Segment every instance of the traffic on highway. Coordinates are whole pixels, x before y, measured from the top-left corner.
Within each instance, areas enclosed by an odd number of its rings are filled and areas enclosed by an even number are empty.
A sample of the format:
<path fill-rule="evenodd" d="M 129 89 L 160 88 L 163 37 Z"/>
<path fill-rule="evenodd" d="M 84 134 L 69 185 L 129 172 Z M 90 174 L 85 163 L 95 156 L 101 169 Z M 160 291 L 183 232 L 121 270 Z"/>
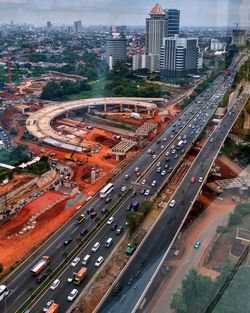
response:
<path fill-rule="evenodd" d="M 34 291 L 49 275 L 46 268 L 52 272 L 60 265 L 75 248 L 75 252 L 73 257 L 67 261 L 62 273 L 50 280 L 50 284 L 43 294 L 31 305 L 31 312 L 40 312 L 52 299 L 65 312 L 86 286 L 93 281 L 99 270 L 112 256 L 111 252 L 119 241 L 126 229 L 125 214 L 137 200 L 137 210 L 142 200 L 153 198 L 166 183 L 209 121 L 233 81 L 236 69 L 232 67 L 230 74 L 222 75 L 216 79 L 212 85 L 206 90 L 185 110 L 130 164 L 83 207 L 79 211 L 71 220 L 38 249 L 6 279 L 5 283 L 8 287 L 9 293 L 4 302 L 0 302 L 0 309 L 4 312 L 13 313 L 28 299 L 31 294 L 30 290 Z M 153 253 L 158 249 L 148 268 L 141 262 L 148 259 L 148 255 L 140 247 L 140 258 L 136 259 L 136 266 L 123 277 L 125 282 L 135 275 L 137 271 L 141 271 L 141 267 L 145 268 L 146 275 L 141 286 L 145 286 L 150 276 L 154 271 L 164 252 L 163 245 L 155 247 L 150 243 Z M 180 206 L 180 201 L 183 197 L 175 196 L 165 217 L 161 219 L 161 225 L 156 231 L 164 230 L 167 224 L 175 225 L 166 235 L 166 239 L 169 245 L 180 223 L 183 219 L 184 209 L 175 213 L 175 208 Z M 207 171 L 204 164 L 202 170 L 198 167 L 192 174 L 188 175 L 188 181 L 185 188 L 192 184 L 197 187 L 185 192 L 185 202 L 191 203 L 194 198 L 196 189 L 203 184 Z M 106 221 L 84 245 L 79 245 L 80 240 L 85 237 L 95 228 L 100 219 L 106 219 Z M 213 147 L 217 147 L 219 138 L 213 135 L 207 144 Z M 238 111 L 233 107 L 227 127 L 231 125 Z M 115 299 L 109 297 L 108 307 L 113 307 Z M 111 216 L 110 209 L 117 204 L 117 208 Z M 129 307 L 133 308 L 135 302 L 130 301 Z M 101 312 L 108 312 L 106 306 Z M 227 133 L 218 132 L 225 137 Z M 207 163 L 211 162 L 210 154 Z M 157 235 L 154 240 L 161 238 Z M 178 192 L 182 192 L 179 187 Z"/>

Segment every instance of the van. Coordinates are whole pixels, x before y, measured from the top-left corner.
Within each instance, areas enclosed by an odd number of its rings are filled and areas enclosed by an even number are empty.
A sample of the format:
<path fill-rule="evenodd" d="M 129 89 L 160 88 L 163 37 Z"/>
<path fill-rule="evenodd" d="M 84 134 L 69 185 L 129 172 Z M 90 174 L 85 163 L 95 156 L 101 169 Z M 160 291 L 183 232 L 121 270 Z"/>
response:
<path fill-rule="evenodd" d="M 105 244 L 105 247 L 108 247 L 106 248 L 110 247 L 111 243 L 112 245 L 113 239 L 111 237 L 109 238 L 108 239 Z"/>
<path fill-rule="evenodd" d="M 90 258 L 90 255 L 87 255 L 83 258 L 82 265 L 86 265 L 88 262 Z"/>

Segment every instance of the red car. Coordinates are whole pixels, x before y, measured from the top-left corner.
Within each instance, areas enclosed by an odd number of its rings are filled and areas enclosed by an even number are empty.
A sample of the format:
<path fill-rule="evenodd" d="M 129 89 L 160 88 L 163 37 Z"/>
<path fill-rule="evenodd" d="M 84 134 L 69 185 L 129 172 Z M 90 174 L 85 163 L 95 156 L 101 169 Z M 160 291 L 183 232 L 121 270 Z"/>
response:
<path fill-rule="evenodd" d="M 93 218 L 97 216 L 97 212 L 94 211 L 90 213 L 90 217 Z"/>
<path fill-rule="evenodd" d="M 191 181 L 193 184 L 195 182 L 196 178 L 195 176 L 192 176 Z"/>
<path fill-rule="evenodd" d="M 140 177 L 141 173 L 139 172 L 137 172 L 136 175 L 138 177 Z"/>

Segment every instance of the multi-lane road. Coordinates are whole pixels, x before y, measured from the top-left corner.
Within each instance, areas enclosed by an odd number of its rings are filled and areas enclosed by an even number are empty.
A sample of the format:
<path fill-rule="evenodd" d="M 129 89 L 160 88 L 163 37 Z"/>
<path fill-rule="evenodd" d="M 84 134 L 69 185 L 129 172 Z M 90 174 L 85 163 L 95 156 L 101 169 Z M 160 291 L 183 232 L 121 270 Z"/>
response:
<path fill-rule="evenodd" d="M 86 208 L 93 207 L 100 217 L 103 207 L 110 207 L 120 200 L 119 194 L 123 185 L 128 186 L 137 180 L 134 171 L 135 167 L 139 167 L 141 173 L 145 173 L 142 178 L 149 184 L 154 180 L 158 181 L 155 187 L 150 186 L 150 196 L 156 193 L 159 188 L 160 182 L 164 180 L 166 182 L 170 174 L 167 168 L 164 176 L 152 170 L 157 162 L 162 162 L 160 159 L 164 156 L 172 145 L 176 146 L 179 136 L 184 137 L 186 147 L 180 150 L 184 149 L 184 155 L 192 143 L 199 134 L 202 128 L 207 122 L 232 81 L 234 74 L 233 70 L 230 77 L 219 76 L 212 86 L 201 95 L 172 123 L 168 129 L 164 130 L 158 138 L 159 143 L 155 140 L 126 168 L 125 172 L 113 179 L 115 189 L 112 193 L 112 202 L 108 204 L 97 195 L 85 206 L 78 213 L 86 212 Z M 53 271 L 63 259 L 63 252 L 69 253 L 78 244 L 76 239 L 80 237 L 80 233 L 83 228 L 89 230 L 95 226 L 95 222 L 88 217 L 80 226 L 76 225 L 74 217 L 33 254 L 15 271 L 8 277 L 5 283 L 10 288 L 10 294 L 0 305 L 1 311 L 10 313 L 15 312 L 22 303 L 29 297 L 31 293 L 37 286 L 35 279 L 30 272 L 30 268 L 44 255 L 49 255 L 52 260 L 50 267 Z M 105 224 L 98 232 L 95 237 L 88 242 L 79 252 L 81 258 L 90 252 L 91 248 L 96 241 L 100 242 L 101 246 L 95 254 L 91 253 L 91 261 L 88 265 L 88 275 L 78 288 L 80 292 L 90 280 L 92 276 L 96 273 L 97 269 L 94 265 L 95 260 L 101 255 L 106 258 L 119 240 L 120 236 L 115 235 L 110 229 L 110 227 Z M 48 290 L 34 305 L 34 312 L 38 312 L 48 300 L 52 299 L 60 304 L 62 311 L 66 311 L 69 306 L 67 300 L 67 296 L 74 286 L 68 283 L 67 279 L 73 272 L 79 270 L 80 264 L 75 269 L 69 265 L 60 277 L 61 283 L 56 291 L 52 291 Z M 127 197 L 114 215 L 116 221 L 120 226 L 125 224 L 125 211 L 132 199 Z M 175 154 L 171 152 L 172 156 L 169 161 L 169 167 L 174 169 L 182 157 L 179 151 Z M 104 241 L 111 236 L 114 240 L 113 246 L 108 249 L 104 249 Z M 73 242 L 65 248 L 63 244 L 67 238 L 72 238 Z M 153 159 L 151 155 L 147 153 L 147 148 L 154 152 L 156 159 Z M 136 199 L 141 201 L 146 197 L 140 194 Z M 129 175 L 129 179 L 125 180 L 125 174 Z"/>
<path fill-rule="evenodd" d="M 154 287 L 150 290 L 149 288 L 154 279 L 154 276 L 161 263 L 164 259 L 176 237 L 195 199 L 199 193 L 202 187 L 222 145 L 237 117 L 243 108 L 249 98 L 249 94 L 242 94 L 232 109 L 226 115 L 219 125 L 210 136 L 205 145 L 199 154 L 179 187 L 171 199 L 177 201 L 172 208 L 169 203 L 158 221 L 141 245 L 137 254 L 124 270 L 119 280 L 119 285 L 122 286 L 120 294 L 115 297 L 110 293 L 96 312 L 100 313 L 116 312 L 123 313 L 139 313 L 143 312 L 155 291 Z M 191 182 L 192 177 L 195 177 L 195 182 Z"/>

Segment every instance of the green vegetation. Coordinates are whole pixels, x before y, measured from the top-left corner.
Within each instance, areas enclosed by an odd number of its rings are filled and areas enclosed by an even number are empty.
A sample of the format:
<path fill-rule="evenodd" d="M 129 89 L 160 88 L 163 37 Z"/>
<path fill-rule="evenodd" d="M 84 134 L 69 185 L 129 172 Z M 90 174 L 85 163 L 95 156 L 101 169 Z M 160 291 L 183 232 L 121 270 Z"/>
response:
<path fill-rule="evenodd" d="M 26 162 L 31 158 L 27 155 L 28 149 L 29 148 L 25 145 L 20 145 L 15 148 L 12 151 L 8 152 L 4 150 L 0 150 L 0 161 L 1 163 L 5 163 L 9 165 L 15 166 L 20 164 L 24 162 Z"/>
<path fill-rule="evenodd" d="M 43 174 L 50 170 L 50 163 L 48 161 L 48 157 L 44 156 L 43 155 L 39 161 L 25 168 L 23 171 L 31 173 L 35 175 L 41 176 Z"/>
<path fill-rule="evenodd" d="M 146 200 L 140 204 L 139 211 L 132 212 L 128 212 L 126 216 L 126 220 L 128 224 L 128 227 L 131 234 L 137 227 L 138 227 L 150 210 L 152 206 L 152 204 L 150 201 Z"/>
<path fill-rule="evenodd" d="M 60 100 L 67 99 L 67 95 L 75 94 L 80 92 L 83 91 L 87 91 L 91 89 L 91 88 L 90 84 L 89 84 L 84 81 L 77 82 L 67 81 L 63 81 L 59 82 L 49 82 L 43 89 L 41 96 L 42 99 L 51 100 Z"/>
<path fill-rule="evenodd" d="M 242 218 L 249 214 L 250 214 L 250 203 L 246 203 L 248 204 L 239 204 L 237 205 L 232 213 L 230 213 L 228 224 L 228 227 L 231 227 L 240 224 L 242 220 Z"/>
<path fill-rule="evenodd" d="M 222 149 L 222 152 L 231 158 L 237 160 L 240 164 L 244 165 L 244 166 L 249 164 L 250 160 L 250 146 L 248 145 L 236 145 L 234 141 L 230 138 L 227 138 Z"/>
<path fill-rule="evenodd" d="M 232 87 L 235 89 L 240 82 L 245 80 L 246 81 L 250 81 L 250 56 L 247 61 L 242 65 L 240 69 L 236 74 Z"/>

